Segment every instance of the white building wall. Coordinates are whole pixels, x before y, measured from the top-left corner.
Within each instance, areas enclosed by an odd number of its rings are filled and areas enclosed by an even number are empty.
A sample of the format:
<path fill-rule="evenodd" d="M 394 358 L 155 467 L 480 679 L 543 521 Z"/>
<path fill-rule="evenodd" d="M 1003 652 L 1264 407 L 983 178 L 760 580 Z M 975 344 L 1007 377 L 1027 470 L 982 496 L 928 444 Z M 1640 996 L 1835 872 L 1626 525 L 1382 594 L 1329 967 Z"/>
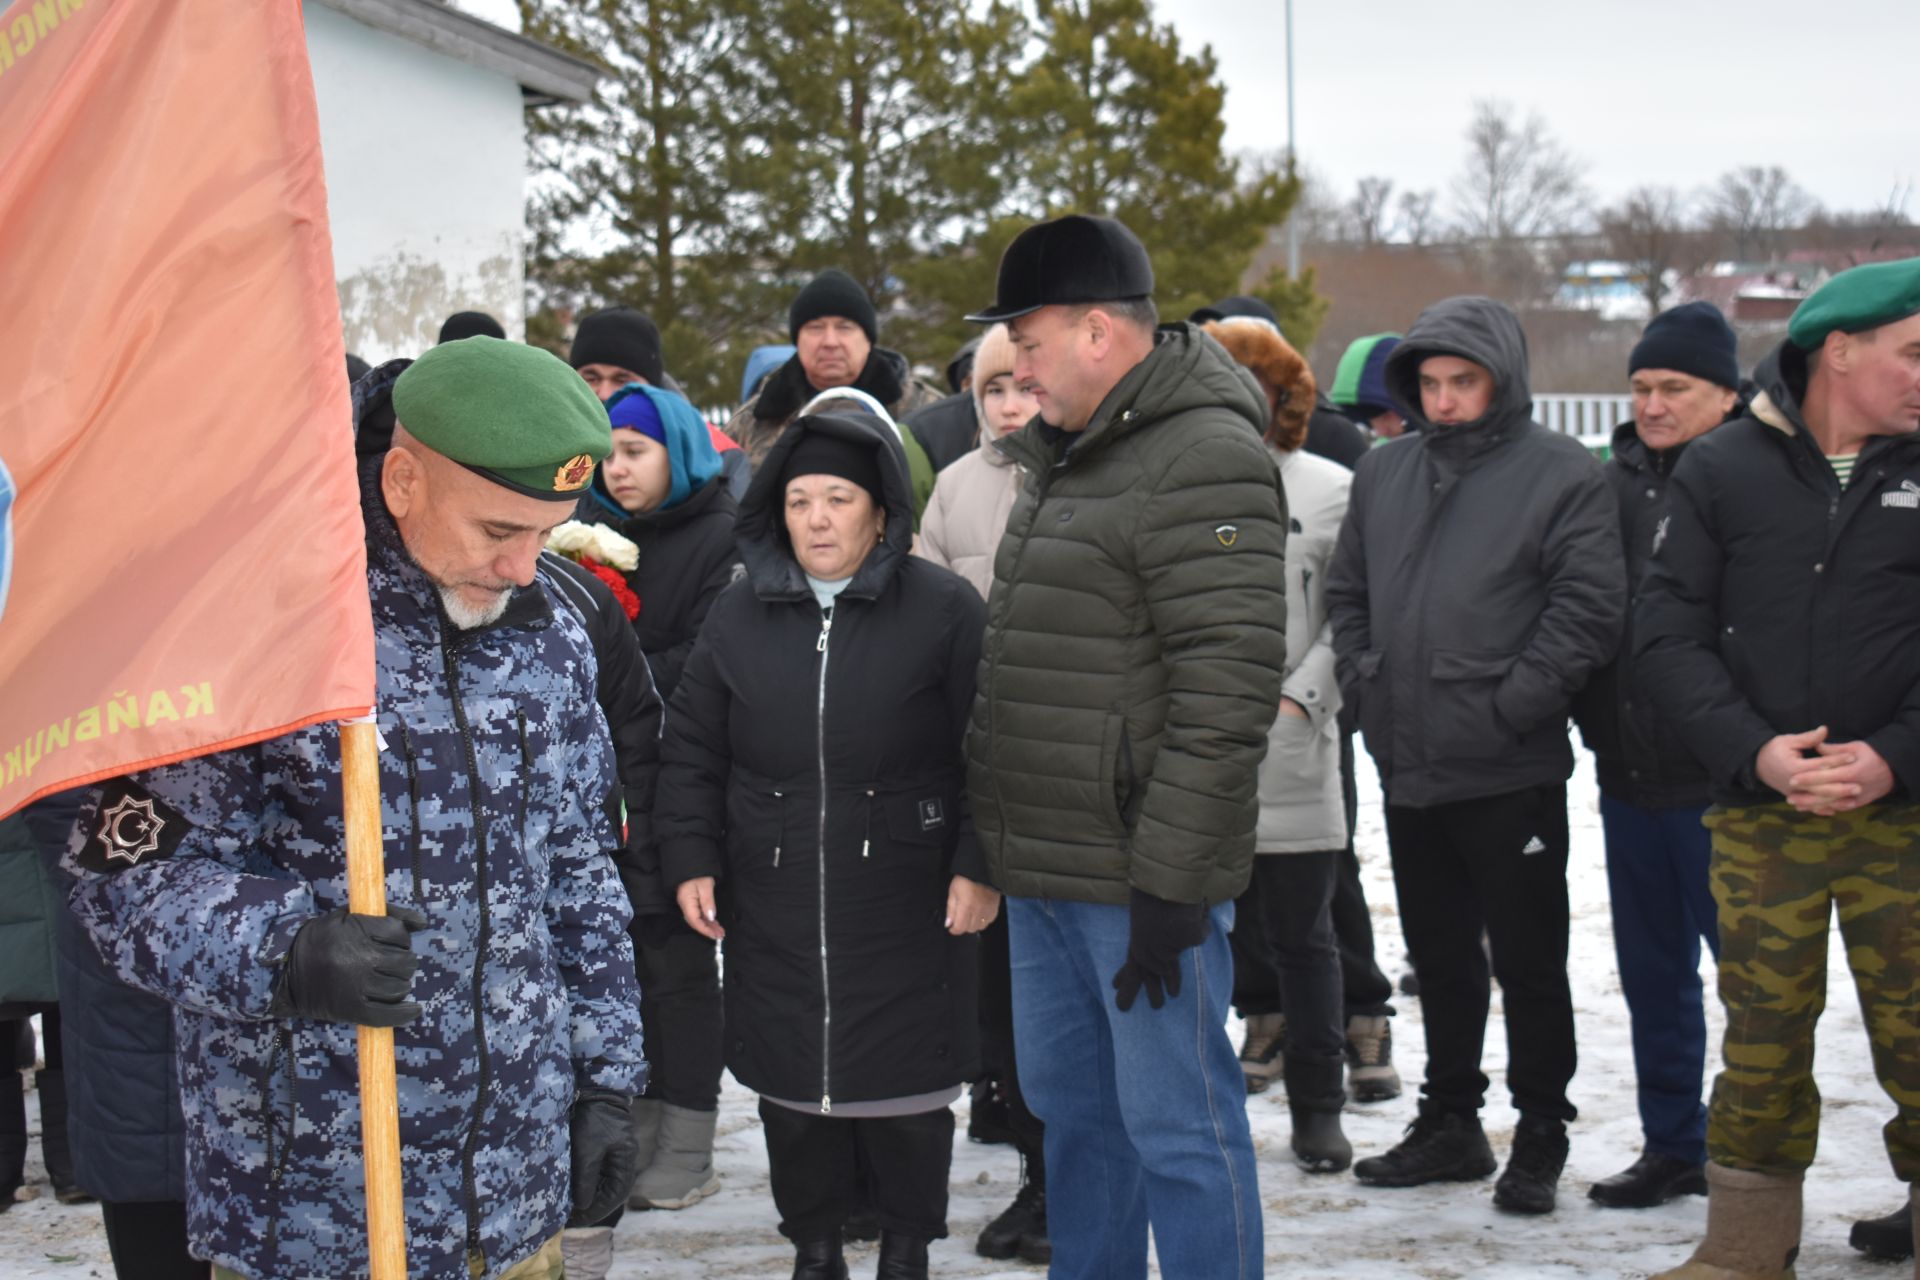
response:
<path fill-rule="evenodd" d="M 500 320 L 511 339 L 523 338 L 525 123 L 520 88 L 511 78 L 473 67 L 306 0 L 303 10 L 318 105 L 336 274 L 347 350 L 373 362 L 418 354 L 432 345 L 445 316 L 460 310 L 484 310 Z"/>

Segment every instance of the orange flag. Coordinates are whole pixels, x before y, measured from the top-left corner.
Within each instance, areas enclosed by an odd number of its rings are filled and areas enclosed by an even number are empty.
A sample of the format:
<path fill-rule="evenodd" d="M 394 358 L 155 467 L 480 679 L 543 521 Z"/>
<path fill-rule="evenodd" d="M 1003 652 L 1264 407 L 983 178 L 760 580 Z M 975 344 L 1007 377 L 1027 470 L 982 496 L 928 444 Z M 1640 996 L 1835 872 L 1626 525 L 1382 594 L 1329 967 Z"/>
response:
<path fill-rule="evenodd" d="M 16 0 L 0 16 L 0 241 L 7 261 L 0 271 L 0 814 L 68 786 L 271 737 L 308 723 L 366 713 L 373 702 L 373 647 L 342 341 L 332 269 L 316 110 L 298 2 L 230 3 L 189 0 Z"/>

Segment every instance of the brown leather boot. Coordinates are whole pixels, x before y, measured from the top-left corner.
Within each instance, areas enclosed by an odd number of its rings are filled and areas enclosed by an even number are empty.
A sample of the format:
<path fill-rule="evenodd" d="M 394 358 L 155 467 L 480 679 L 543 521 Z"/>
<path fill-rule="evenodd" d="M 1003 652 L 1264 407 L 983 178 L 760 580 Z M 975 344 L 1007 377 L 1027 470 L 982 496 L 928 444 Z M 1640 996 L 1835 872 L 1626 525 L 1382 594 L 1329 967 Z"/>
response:
<path fill-rule="evenodd" d="M 1652 1280 L 1794 1280 L 1793 1263 L 1797 1255 L 1802 1223 L 1802 1177 L 1762 1174 L 1709 1163 L 1705 1169 L 1709 1188 L 1707 1237 L 1683 1266 L 1657 1274 Z"/>

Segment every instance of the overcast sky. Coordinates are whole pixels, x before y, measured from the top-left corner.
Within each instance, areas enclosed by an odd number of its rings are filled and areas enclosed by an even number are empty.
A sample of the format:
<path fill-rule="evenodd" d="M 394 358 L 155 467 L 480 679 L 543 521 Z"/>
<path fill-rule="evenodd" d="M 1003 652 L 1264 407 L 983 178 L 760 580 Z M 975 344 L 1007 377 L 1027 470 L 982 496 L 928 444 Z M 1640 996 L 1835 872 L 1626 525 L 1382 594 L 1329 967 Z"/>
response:
<path fill-rule="evenodd" d="M 1497 97 L 1542 115 L 1556 139 L 1588 166 L 1588 182 L 1602 204 L 1643 182 L 1694 190 L 1737 164 L 1781 165 L 1825 205 L 1847 209 L 1879 207 L 1898 184 L 1911 184 L 1907 215 L 1920 219 L 1920 0 L 1447 0 L 1294 0 L 1297 137 L 1301 158 L 1344 197 L 1360 176 L 1382 174 L 1401 188 L 1435 189 L 1445 212 L 1475 98 Z M 1157 19 L 1175 25 L 1185 47 L 1212 46 L 1226 87 L 1227 147 L 1235 150 L 1284 148 L 1287 137 L 1284 0 L 1154 0 Z M 462 7 L 517 30 L 513 0 L 457 0 Z"/>
<path fill-rule="evenodd" d="M 1541 114 L 1555 137 L 1589 168 L 1589 183 L 1603 203 L 1642 182 L 1694 189 L 1736 164 L 1778 164 L 1826 205 L 1850 209 L 1879 206 L 1898 182 L 1913 184 L 1906 212 L 1920 219 L 1920 0 L 1585 0 L 1577 5 L 1550 0 L 1294 0 L 1296 138 L 1301 158 L 1346 196 L 1358 177 L 1379 173 L 1403 188 L 1434 188 L 1447 208 L 1449 182 L 1465 156 L 1463 135 L 1476 97 L 1498 97 Z M 1226 89 L 1228 148 L 1284 148 L 1287 137 L 1284 0 L 1156 0 L 1156 16 L 1175 25 L 1184 46 L 1211 45 Z"/>

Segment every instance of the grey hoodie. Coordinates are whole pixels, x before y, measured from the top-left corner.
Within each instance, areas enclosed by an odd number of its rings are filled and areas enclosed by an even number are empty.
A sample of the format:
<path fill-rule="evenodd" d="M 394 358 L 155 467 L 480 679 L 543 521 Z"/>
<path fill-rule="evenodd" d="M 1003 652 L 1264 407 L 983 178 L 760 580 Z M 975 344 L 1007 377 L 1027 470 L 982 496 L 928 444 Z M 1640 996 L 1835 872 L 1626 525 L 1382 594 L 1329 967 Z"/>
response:
<path fill-rule="evenodd" d="M 1572 696 L 1614 654 L 1628 597 L 1617 517 L 1600 465 L 1578 442 L 1532 423 L 1525 338 L 1511 310 L 1489 299 L 1461 296 L 1428 307 L 1387 363 L 1387 381 L 1419 430 L 1376 449 L 1360 462 L 1327 587 L 1341 690 L 1357 716 L 1391 805 L 1419 808 L 1565 781 L 1573 766 L 1566 719 Z M 1473 423 L 1438 427 L 1421 413 L 1419 364 L 1435 355 L 1457 355 L 1490 370 L 1497 386 L 1487 414 Z"/>

